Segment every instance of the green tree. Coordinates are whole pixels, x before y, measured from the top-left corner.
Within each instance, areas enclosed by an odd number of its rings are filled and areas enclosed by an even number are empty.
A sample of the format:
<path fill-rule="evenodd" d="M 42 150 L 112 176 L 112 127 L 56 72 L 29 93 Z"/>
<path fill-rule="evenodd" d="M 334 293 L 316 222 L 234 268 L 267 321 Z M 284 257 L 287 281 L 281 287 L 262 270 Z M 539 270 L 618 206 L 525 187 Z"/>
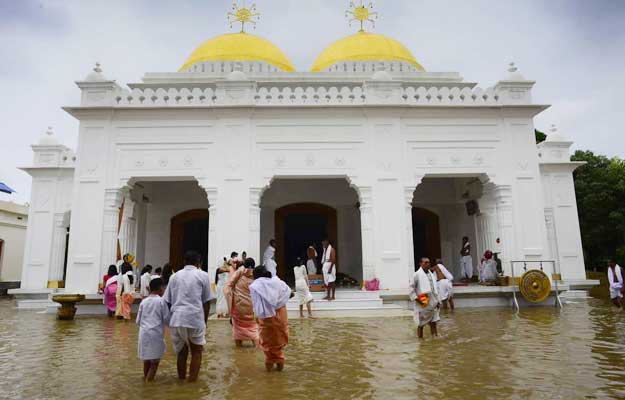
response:
<path fill-rule="evenodd" d="M 576 151 L 572 157 L 572 161 L 583 161 L 587 163 L 580 167 L 574 172 L 575 188 L 577 198 L 580 226 L 585 257 L 585 263 L 588 268 L 604 267 L 607 259 L 615 257 L 620 264 L 625 266 L 625 162 L 618 158 L 610 159 L 602 155 L 596 155 L 590 151 Z"/>

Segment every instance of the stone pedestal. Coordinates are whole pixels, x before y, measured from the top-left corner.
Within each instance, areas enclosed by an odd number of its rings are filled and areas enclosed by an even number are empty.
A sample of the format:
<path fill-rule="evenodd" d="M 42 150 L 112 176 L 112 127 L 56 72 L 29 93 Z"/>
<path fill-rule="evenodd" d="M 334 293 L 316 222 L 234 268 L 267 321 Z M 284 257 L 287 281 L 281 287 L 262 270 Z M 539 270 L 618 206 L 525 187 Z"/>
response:
<path fill-rule="evenodd" d="M 80 294 L 61 294 L 52 296 L 52 300 L 62 305 L 58 310 L 57 316 L 59 320 L 73 320 L 77 309 L 76 310 L 75 304 L 84 300 L 85 300 L 85 296 Z"/>

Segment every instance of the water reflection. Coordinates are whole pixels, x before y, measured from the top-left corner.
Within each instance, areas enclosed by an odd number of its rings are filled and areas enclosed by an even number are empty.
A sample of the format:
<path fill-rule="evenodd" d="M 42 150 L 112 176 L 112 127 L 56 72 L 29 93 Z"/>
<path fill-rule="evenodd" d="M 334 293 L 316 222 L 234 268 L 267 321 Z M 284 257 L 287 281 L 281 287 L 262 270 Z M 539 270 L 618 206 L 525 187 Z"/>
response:
<path fill-rule="evenodd" d="M 287 368 L 282 374 L 264 372 L 262 353 L 251 348 L 236 349 L 232 343 L 229 323 L 221 321 L 210 322 L 200 382 L 192 385 L 179 383 L 175 377 L 175 357 L 169 351 L 162 361 L 155 385 L 146 385 L 141 382 L 141 365 L 136 355 L 137 328 L 135 324 L 116 321 L 101 317 L 79 317 L 75 322 L 59 322 L 53 315 L 15 310 L 12 302 L 0 300 L 0 393 L 8 398 L 80 398 L 103 399 L 134 398 L 175 399 L 236 399 L 251 398 L 296 399 L 453 398 L 472 399 L 625 398 L 625 312 L 613 308 L 603 300 L 592 299 L 568 305 L 562 310 L 549 307 L 524 309 L 517 315 L 506 309 L 459 310 L 444 313 L 440 328 L 442 337 L 418 341 L 412 318 L 292 320 L 290 345 L 287 349 Z"/>

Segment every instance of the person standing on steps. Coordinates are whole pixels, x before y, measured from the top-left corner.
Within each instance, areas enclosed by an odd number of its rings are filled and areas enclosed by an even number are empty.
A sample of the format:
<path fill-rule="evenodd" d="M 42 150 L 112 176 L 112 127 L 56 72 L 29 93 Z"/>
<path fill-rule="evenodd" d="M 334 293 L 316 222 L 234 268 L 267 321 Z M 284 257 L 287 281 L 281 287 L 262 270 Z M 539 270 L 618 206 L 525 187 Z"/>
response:
<path fill-rule="evenodd" d="M 324 299 L 330 301 L 335 300 L 336 280 L 336 254 L 334 249 L 330 243 L 329 239 L 325 238 L 322 242 L 323 249 L 322 262 L 322 269 L 324 281 L 324 285 L 326 286 L 327 293 Z"/>
<path fill-rule="evenodd" d="M 471 252 L 471 247 L 468 236 L 464 236 L 462 239 L 462 246 L 460 252 L 460 262 L 462 278 L 467 281 L 471 281 L 473 274 L 473 266 Z"/>
<path fill-rule="evenodd" d="M 275 239 L 270 239 L 269 244 L 265 250 L 263 256 L 263 265 L 265 266 L 266 270 L 270 272 L 274 277 L 277 276 L 277 265 L 275 261 L 275 257 L 276 247 Z"/>

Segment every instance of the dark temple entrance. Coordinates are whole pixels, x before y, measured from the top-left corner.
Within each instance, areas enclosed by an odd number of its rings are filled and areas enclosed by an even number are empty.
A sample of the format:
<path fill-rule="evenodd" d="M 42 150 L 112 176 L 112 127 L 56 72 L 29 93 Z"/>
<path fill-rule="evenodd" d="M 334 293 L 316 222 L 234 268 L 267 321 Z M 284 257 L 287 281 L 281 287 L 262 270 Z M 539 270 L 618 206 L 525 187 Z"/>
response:
<path fill-rule="evenodd" d="M 413 207 L 412 212 L 413 245 L 414 249 L 414 255 L 415 269 L 419 269 L 419 262 L 422 257 L 429 257 L 432 262 L 437 258 L 441 258 L 441 245 L 440 236 L 439 217 L 434 213 L 428 210 L 421 208 Z"/>
<path fill-rule="evenodd" d="M 203 261 L 203 265 L 207 267 L 208 243 L 208 226 L 209 222 L 208 218 L 209 214 L 207 209 L 193 209 L 174 216 L 171 220 L 170 257 L 170 263 L 175 270 L 184 266 L 183 257 L 185 252 L 191 250 L 197 251 L 201 254 Z"/>
<path fill-rule="evenodd" d="M 321 260 L 322 250 L 322 240 L 327 236 L 336 248 L 337 230 L 337 214 L 334 208 L 320 204 L 312 203 L 298 203 L 285 206 L 276 210 L 275 215 L 275 229 L 277 249 L 276 259 L 278 266 L 278 275 L 289 284 L 294 284 L 294 278 L 292 270 L 298 256 L 306 261 L 306 250 L 310 244 L 314 242 L 318 255 L 317 263 Z"/>

